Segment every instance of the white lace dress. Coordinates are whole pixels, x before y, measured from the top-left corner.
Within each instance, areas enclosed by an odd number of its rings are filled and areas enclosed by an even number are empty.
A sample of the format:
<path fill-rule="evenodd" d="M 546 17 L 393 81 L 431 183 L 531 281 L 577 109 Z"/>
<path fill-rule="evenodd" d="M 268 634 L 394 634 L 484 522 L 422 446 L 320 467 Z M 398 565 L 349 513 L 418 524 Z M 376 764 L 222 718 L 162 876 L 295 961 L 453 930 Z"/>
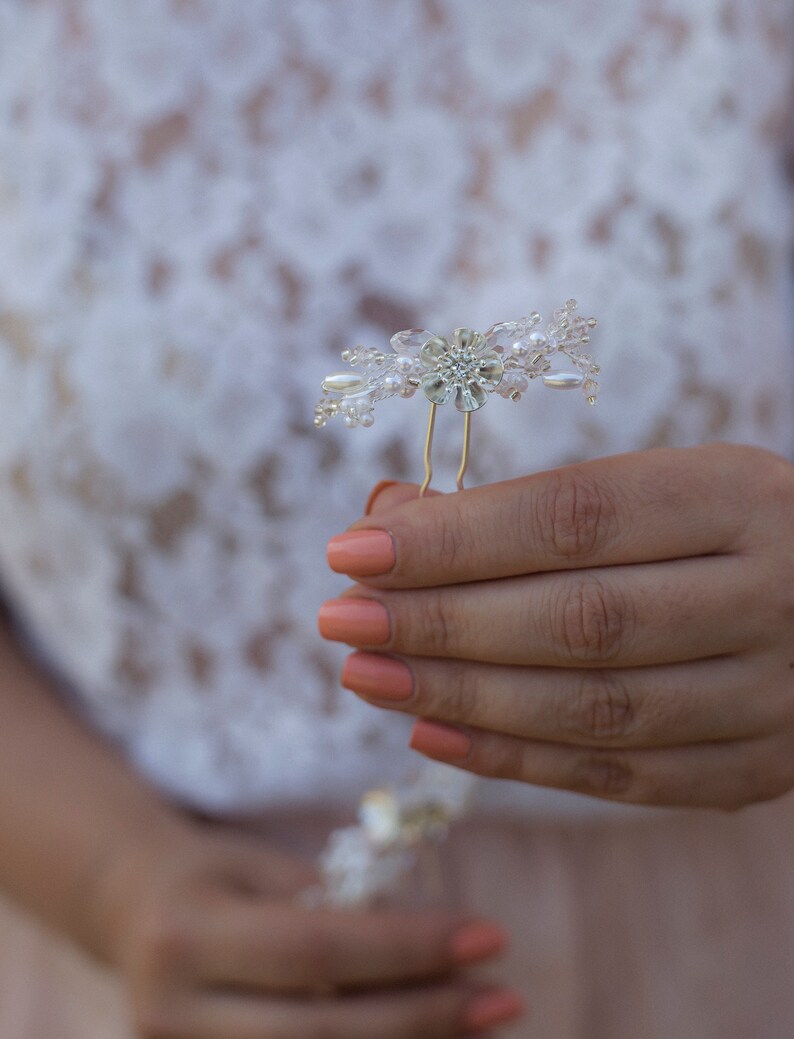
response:
<path fill-rule="evenodd" d="M 317 605 L 341 587 L 324 565 L 324 542 L 359 516 L 370 486 L 381 477 L 419 479 L 425 410 L 420 400 L 383 403 L 373 429 L 312 428 L 312 410 L 320 380 L 346 345 L 384 346 L 398 328 L 483 327 L 576 298 L 601 323 L 593 346 L 605 373 L 600 407 L 533 388 L 518 405 L 497 398 L 475 418 L 471 483 L 484 482 L 619 450 L 727 439 L 760 444 L 789 455 L 794 447 L 790 305 L 791 198 L 786 172 L 792 43 L 790 4 L 781 0 L 462 0 L 292 0 L 0 1 L 0 583 L 24 637 L 76 707 L 166 793 L 206 812 L 225 814 L 349 807 L 369 784 L 405 774 L 408 719 L 372 710 L 338 687 L 342 649 L 322 644 L 314 628 Z M 491 819 L 539 833 L 563 811 L 591 827 L 594 801 L 494 782 L 480 795 Z M 459 431 L 444 421 L 438 436 L 438 471 L 454 473 Z"/>

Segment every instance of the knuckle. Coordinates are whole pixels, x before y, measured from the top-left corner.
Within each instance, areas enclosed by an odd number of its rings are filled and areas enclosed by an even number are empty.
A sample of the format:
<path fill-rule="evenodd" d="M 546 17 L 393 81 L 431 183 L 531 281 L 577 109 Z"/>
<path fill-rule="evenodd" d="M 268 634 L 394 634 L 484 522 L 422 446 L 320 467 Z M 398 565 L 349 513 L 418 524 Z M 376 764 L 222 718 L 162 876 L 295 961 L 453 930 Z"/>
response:
<path fill-rule="evenodd" d="M 567 561 L 586 558 L 592 555 L 595 549 L 613 536 L 617 512 L 614 502 L 605 488 L 579 468 L 570 468 L 554 471 L 540 487 L 537 497 L 534 536 L 539 533 L 545 548 L 553 555 Z"/>
<path fill-rule="evenodd" d="M 477 669 L 466 663 L 456 661 L 449 664 L 439 688 L 438 704 L 444 706 L 444 715 L 466 725 L 476 725 L 479 719 L 480 712 L 478 708 L 480 698 L 479 677 Z"/>
<path fill-rule="evenodd" d="M 635 778 L 629 760 L 626 756 L 597 751 L 579 756 L 574 769 L 573 788 L 583 793 L 604 797 L 620 797 L 629 799 L 635 788 Z"/>
<path fill-rule="evenodd" d="M 445 510 L 439 510 L 438 526 L 435 532 L 434 546 L 434 565 L 444 572 L 456 572 L 461 563 L 463 544 L 461 533 L 463 525 L 459 510 L 455 507 L 454 503 L 447 500 L 450 496 L 445 496 Z"/>
<path fill-rule="evenodd" d="M 614 587 L 610 587 L 593 575 L 575 577 L 569 582 L 561 594 L 556 612 L 556 630 L 553 634 L 574 661 L 582 663 L 593 662 L 608 662 L 618 657 L 624 643 L 628 619 L 626 603 Z"/>
<path fill-rule="evenodd" d="M 444 655 L 452 646 L 453 631 L 456 625 L 452 616 L 454 596 L 450 595 L 443 596 L 432 590 L 427 590 L 420 593 L 414 603 L 415 608 L 409 611 L 410 641 L 411 649 L 420 652 L 432 651 Z"/>
<path fill-rule="evenodd" d="M 573 696 L 563 698 L 560 705 L 563 730 L 570 734 L 599 741 L 627 737 L 635 726 L 635 705 L 627 687 L 621 676 L 614 672 L 597 670 L 589 670 L 581 673 Z"/>

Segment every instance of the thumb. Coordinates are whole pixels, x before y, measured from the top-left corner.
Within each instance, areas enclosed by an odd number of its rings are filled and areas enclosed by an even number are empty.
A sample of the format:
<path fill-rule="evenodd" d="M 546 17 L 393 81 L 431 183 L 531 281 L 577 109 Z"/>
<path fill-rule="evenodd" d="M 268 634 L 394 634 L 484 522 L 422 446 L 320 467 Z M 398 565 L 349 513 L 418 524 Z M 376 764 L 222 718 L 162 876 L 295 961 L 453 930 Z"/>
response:
<path fill-rule="evenodd" d="M 384 480 L 377 484 L 372 490 L 365 506 L 364 515 L 368 516 L 382 513 L 407 501 L 418 498 L 420 488 L 419 484 L 401 483 L 396 481 Z M 442 493 L 429 488 L 425 493 L 426 496 L 434 496 Z"/>

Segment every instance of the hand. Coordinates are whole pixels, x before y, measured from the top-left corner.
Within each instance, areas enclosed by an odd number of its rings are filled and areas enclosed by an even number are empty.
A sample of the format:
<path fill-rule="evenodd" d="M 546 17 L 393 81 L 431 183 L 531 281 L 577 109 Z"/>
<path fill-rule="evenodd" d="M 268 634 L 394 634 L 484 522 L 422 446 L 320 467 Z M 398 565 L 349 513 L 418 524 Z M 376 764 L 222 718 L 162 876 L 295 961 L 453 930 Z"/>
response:
<path fill-rule="evenodd" d="M 366 649 L 347 658 L 342 683 L 378 706 L 419 715 L 412 739 L 414 749 L 480 774 L 563 788 L 623 802 L 732 808 L 776 796 L 794 787 L 794 466 L 779 456 L 751 447 L 716 445 L 626 454 L 453 494 L 416 499 L 416 488 L 391 485 L 375 498 L 373 512 L 329 543 L 329 563 L 360 582 L 354 589 L 320 609 L 321 634 Z"/>
<path fill-rule="evenodd" d="M 502 950 L 505 935 L 493 925 L 443 912 L 365 911 L 302 908 L 293 897 L 317 878 L 301 861 L 272 852 L 248 835 L 195 825 L 169 842 L 119 858 L 99 886 L 97 912 L 108 935 L 107 957 L 120 971 L 128 989 L 138 1035 L 143 1039 L 369 1039 L 444 1039 L 479 1030 L 517 1015 L 520 1003 L 512 993 L 467 983 L 463 968 Z"/>

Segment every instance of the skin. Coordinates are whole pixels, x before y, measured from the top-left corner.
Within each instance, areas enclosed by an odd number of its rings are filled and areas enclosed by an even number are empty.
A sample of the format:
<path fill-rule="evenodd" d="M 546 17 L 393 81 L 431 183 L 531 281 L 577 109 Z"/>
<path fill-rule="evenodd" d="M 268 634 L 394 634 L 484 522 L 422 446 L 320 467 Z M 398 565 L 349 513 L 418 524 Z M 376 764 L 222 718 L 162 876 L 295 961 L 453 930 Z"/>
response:
<path fill-rule="evenodd" d="M 397 561 L 387 574 L 363 577 L 343 594 L 375 598 L 389 610 L 390 635 L 386 644 L 354 646 L 400 659 L 414 676 L 412 696 L 400 702 L 365 696 L 372 704 L 448 724 L 471 738 L 467 753 L 441 759 L 479 774 L 570 790 L 612 800 L 641 804 L 734 809 L 783 794 L 794 786 L 794 465 L 776 454 L 746 446 L 718 444 L 625 454 L 452 494 L 418 498 L 415 486 L 391 485 L 373 497 L 370 514 L 349 529 L 384 529 L 392 535 Z"/>
<path fill-rule="evenodd" d="M 21 649 L 5 619 L 0 619 L 0 886 L 32 913 L 118 974 L 126 990 L 136 1035 L 142 1039 L 370 1039 L 451 1039 L 462 1034 L 467 1009 L 487 988 L 451 955 L 450 939 L 472 918 L 455 912 L 308 909 L 294 897 L 317 878 L 306 862 L 281 854 L 265 840 L 231 824 L 202 822 L 151 788 L 108 743 L 65 708 L 48 677 Z"/>

